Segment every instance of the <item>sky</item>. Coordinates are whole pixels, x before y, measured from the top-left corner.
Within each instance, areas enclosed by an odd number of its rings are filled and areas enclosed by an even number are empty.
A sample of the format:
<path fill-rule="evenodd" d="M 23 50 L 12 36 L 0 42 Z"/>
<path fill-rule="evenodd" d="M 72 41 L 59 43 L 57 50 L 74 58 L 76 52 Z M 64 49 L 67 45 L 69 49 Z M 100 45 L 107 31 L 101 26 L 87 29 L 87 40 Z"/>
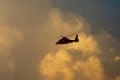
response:
<path fill-rule="evenodd" d="M 119 24 L 120 18 L 120 1 L 106 0 L 107 1 L 101 0 L 0 0 L 0 80 L 120 80 L 120 38 L 119 34 L 120 34 L 119 30 L 120 22 Z M 60 45 L 56 45 L 55 42 L 59 40 L 61 37 L 67 35 L 75 33 L 79 35 L 79 42 L 70 44 Z M 75 35 L 73 35 L 68 38 L 74 39 Z"/>
<path fill-rule="evenodd" d="M 94 1 L 86 0 L 73 0 L 75 1 L 71 0 L 56 0 L 58 1 L 54 0 L 56 1 L 54 2 L 57 7 L 61 7 L 64 10 L 70 11 L 78 15 L 82 15 L 84 18 L 88 20 L 92 27 L 93 32 L 96 31 L 98 31 L 100 29 L 104 29 L 106 30 L 113 35 L 117 37 L 119 37 L 119 31 L 120 27 L 119 29 L 120 23 L 119 24 L 120 16 L 120 9 L 119 11 L 120 6 L 120 2 L 119 0 L 115 1 L 111 0 L 92 0 Z M 114 30 L 113 28 L 114 25 Z"/>

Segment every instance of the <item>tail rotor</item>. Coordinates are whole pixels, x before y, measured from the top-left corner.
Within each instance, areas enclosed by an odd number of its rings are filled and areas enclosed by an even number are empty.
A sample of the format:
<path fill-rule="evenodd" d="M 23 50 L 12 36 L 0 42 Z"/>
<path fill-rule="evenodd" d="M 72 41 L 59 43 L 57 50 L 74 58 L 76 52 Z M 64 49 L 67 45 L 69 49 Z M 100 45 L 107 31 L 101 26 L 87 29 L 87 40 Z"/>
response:
<path fill-rule="evenodd" d="M 78 35 L 76 35 L 75 40 L 75 42 L 79 42 Z"/>

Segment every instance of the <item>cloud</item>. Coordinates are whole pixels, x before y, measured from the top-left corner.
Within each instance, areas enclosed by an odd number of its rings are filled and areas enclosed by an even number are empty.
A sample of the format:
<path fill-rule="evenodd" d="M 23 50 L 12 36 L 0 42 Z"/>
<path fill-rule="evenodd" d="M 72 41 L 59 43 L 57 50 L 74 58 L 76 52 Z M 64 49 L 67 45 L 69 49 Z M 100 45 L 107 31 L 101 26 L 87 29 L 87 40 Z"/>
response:
<path fill-rule="evenodd" d="M 69 66 L 71 65 L 71 57 L 66 51 L 61 49 L 61 50 L 58 51 L 58 52 L 54 54 L 55 53 L 50 53 L 46 55 L 44 59 L 42 60 L 40 68 L 41 72 L 45 79 L 46 80 L 54 80 L 52 79 L 57 80 L 72 80 L 73 76 L 73 73 Z"/>
<path fill-rule="evenodd" d="M 117 61 L 115 62 L 120 61 L 120 56 L 116 56 L 114 59 L 114 61 Z"/>
<path fill-rule="evenodd" d="M 12 51 L 14 46 L 18 44 L 20 44 L 23 39 L 22 33 L 18 30 L 15 28 L 10 28 L 6 26 L 0 26 L 0 79 L 4 80 L 8 79 L 12 80 L 14 76 L 14 69 L 13 60 L 11 56 L 12 53 L 10 52 Z"/>
<path fill-rule="evenodd" d="M 76 78 L 78 80 L 84 79 L 85 80 L 94 80 L 92 79 L 100 80 L 104 80 L 104 71 L 101 64 L 100 60 L 98 58 L 91 56 L 93 57 L 90 57 L 86 60 L 75 60 L 77 61 L 73 62 L 72 58 L 75 58 L 71 56 L 70 53 L 69 54 L 66 50 L 62 50 L 62 49 L 57 52 L 55 53 L 48 53 L 44 58 L 42 61 L 40 66 L 41 74 L 44 76 L 45 80 L 54 80 L 52 79 L 57 80 L 74 80 Z"/>
<path fill-rule="evenodd" d="M 61 80 L 61 74 L 62 76 L 62 80 L 75 80 L 73 79 L 80 80 L 82 79 L 87 80 L 107 80 L 111 79 L 115 77 L 117 73 L 114 72 L 118 70 L 118 68 L 115 69 L 115 67 L 116 66 L 113 66 L 109 67 L 111 63 L 116 65 L 120 65 L 115 63 L 110 61 L 110 60 L 115 58 L 113 57 L 116 55 L 118 55 L 119 50 L 117 46 L 119 46 L 119 42 L 112 36 L 107 32 L 103 30 L 101 30 L 95 34 L 92 34 L 90 28 L 90 27 L 87 21 L 81 17 L 76 17 L 70 13 L 65 13 L 63 12 L 59 9 L 54 9 L 50 12 L 49 17 L 50 15 L 50 21 L 48 22 L 49 26 L 53 26 L 48 30 L 52 30 L 53 33 L 57 33 L 55 34 L 53 34 L 51 33 L 52 36 L 56 36 L 60 34 L 68 34 L 73 31 L 74 32 L 78 32 L 79 37 L 80 41 L 79 43 L 75 43 L 66 45 L 59 45 L 57 47 L 58 47 L 56 50 L 56 45 L 52 47 L 51 45 L 52 50 L 51 53 L 46 53 L 46 54 L 40 64 L 41 75 L 42 75 L 44 79 L 52 79 L 56 80 L 60 79 Z M 66 72 L 64 72 L 64 68 L 70 69 L 66 71 L 68 71 L 68 72 L 71 77 L 66 76 Z M 62 61 L 66 66 L 62 65 L 59 65 Z M 70 56 L 70 59 L 67 63 L 65 59 L 68 59 Z M 56 58 L 56 55 L 60 54 L 59 58 Z M 66 54 L 68 54 L 67 58 L 63 56 Z M 69 19 L 70 17 L 73 21 L 71 24 L 71 21 Z M 72 36 L 71 39 L 74 39 L 74 36 Z M 58 60 L 62 57 L 63 60 Z M 109 71 L 112 69 L 114 69 L 115 70 Z M 55 53 L 54 51 L 55 48 Z M 113 56 L 114 53 L 115 55 Z M 48 26 L 47 24 L 46 26 Z M 62 68 L 60 67 L 62 66 Z M 57 61 L 59 62 L 56 62 Z M 69 64 L 71 65 L 68 65 Z"/>
<path fill-rule="evenodd" d="M 104 71 L 102 65 L 100 61 L 97 57 L 91 56 L 93 57 L 89 57 L 86 61 L 82 61 L 81 59 L 81 61 L 77 61 L 74 66 L 75 67 L 73 67 L 76 72 L 78 73 L 80 78 L 78 80 L 84 79 L 85 80 L 104 80 L 105 76 L 104 78 Z"/>
<path fill-rule="evenodd" d="M 94 36 L 90 35 L 87 35 L 87 34 L 83 32 L 84 33 L 80 33 L 79 36 L 80 42 L 69 46 L 70 49 L 74 49 L 78 51 L 83 51 L 81 52 L 88 55 L 89 54 L 95 54 L 100 53 L 100 51 L 98 47 L 98 43 L 95 39 Z"/>
<path fill-rule="evenodd" d="M 47 17 L 47 12 L 48 14 L 50 7 L 51 9 L 51 1 L 49 0 L 41 1 L 43 0 L 37 0 L 31 1 L 33 0 L 26 1 L 28 0 L 24 1 L 26 0 L 14 0 L 16 1 L 12 0 L 11 1 L 5 0 L 1 0 L 0 3 L 0 24 L 3 25 L 7 26 L 23 28 L 24 29 L 30 27 L 28 28 L 35 26 L 33 27 L 38 27 L 38 24 L 42 23 L 41 24 L 45 21 Z"/>
<path fill-rule="evenodd" d="M 11 50 L 12 47 L 10 46 L 13 46 L 17 43 L 21 41 L 23 37 L 21 32 L 19 31 L 15 28 L 11 28 L 4 26 L 0 26 L 0 37 L 1 35 L 0 40 L 0 48 L 1 54 L 3 54 L 7 51 Z"/>
<path fill-rule="evenodd" d="M 119 63 L 114 61 L 115 57 L 119 56 L 120 48 L 119 50 L 120 45 L 118 41 L 106 31 L 95 32 L 97 34 L 92 34 L 93 32 L 91 32 L 91 27 L 87 21 L 87 20 L 80 16 L 74 14 L 70 12 L 64 11 L 58 8 L 53 8 L 51 0 L 44 0 L 46 1 L 37 0 L 31 1 L 33 0 L 26 1 L 28 0 L 16 0 L 14 1 L 0 0 L 0 37 L 0 80 L 7 80 L 5 79 L 14 80 L 68 80 L 79 80 L 83 79 L 92 80 L 96 79 L 100 80 L 107 80 L 103 78 L 108 78 L 108 80 L 113 79 L 115 79 L 116 75 L 119 75 L 119 67 L 120 67 Z M 60 39 L 59 35 L 65 36 L 72 33 L 77 33 L 79 36 L 80 42 L 78 43 L 69 44 L 65 45 L 55 45 L 55 42 L 59 39 Z M 71 36 L 70 39 L 74 39 L 74 36 Z M 99 73 L 94 73 L 97 72 Z"/>
<path fill-rule="evenodd" d="M 48 24 L 53 26 L 52 28 L 59 32 L 66 32 L 68 33 L 73 31 L 73 32 L 78 30 L 79 37 L 80 41 L 79 43 L 75 43 L 62 46 L 62 44 L 56 52 L 47 53 L 43 59 L 40 64 L 40 68 L 41 74 L 45 80 L 75 80 L 73 79 L 80 80 L 82 79 L 87 80 L 103 80 L 105 79 L 104 70 L 102 66 L 101 60 L 97 57 L 97 54 L 101 52 L 100 51 L 98 43 L 95 38 L 92 34 L 89 34 L 84 30 L 84 26 L 86 28 L 88 27 L 89 29 L 89 26 L 86 26 L 84 19 L 75 17 L 72 17 L 73 20 L 76 20 L 75 23 L 70 23 L 69 19 L 67 17 L 63 17 L 66 15 L 71 17 L 72 13 L 71 15 L 67 14 L 64 15 L 64 13 L 57 9 L 56 11 L 54 8 L 54 11 L 50 12 L 51 24 Z M 90 29 L 87 31 L 90 33 Z M 80 55 L 82 54 L 83 56 L 81 57 Z M 76 56 L 77 54 L 77 58 Z M 71 51 L 72 50 L 74 51 Z"/>
<path fill-rule="evenodd" d="M 120 76 L 118 76 L 114 79 L 116 80 L 120 80 Z"/>
<path fill-rule="evenodd" d="M 106 77 L 113 78 L 117 75 L 120 74 L 119 69 L 120 71 L 119 67 L 120 67 L 119 63 L 114 61 L 115 57 L 118 56 L 119 56 L 120 48 L 119 50 L 120 44 L 119 40 L 118 40 L 113 36 L 111 34 L 104 30 L 101 30 L 97 33 L 96 33 L 95 37 L 99 45 L 100 51 L 101 49 L 101 54 L 99 54 L 99 56 L 103 65 L 105 72 L 105 74 L 108 76 Z"/>
<path fill-rule="evenodd" d="M 43 23 L 46 21 L 47 15 L 51 6 L 51 1 L 49 0 L 41 1 L 43 0 L 4 0 L 0 0 L 0 80 L 26 80 L 35 79 L 37 80 L 38 77 L 37 72 L 37 66 L 39 62 L 38 62 L 42 56 L 43 55 L 43 51 L 47 51 L 42 49 L 41 45 L 45 45 L 40 42 L 43 37 L 45 35 L 42 35 L 42 30 L 40 31 L 41 33 L 37 34 L 38 32 L 38 27 L 42 28 L 43 27 Z M 39 40 L 38 38 L 38 36 L 42 36 L 41 37 Z M 37 39 L 40 41 L 38 43 Z"/>
<path fill-rule="evenodd" d="M 100 80 L 104 80 L 105 76 L 104 78 L 104 70 L 100 61 L 101 60 L 96 57 L 92 56 L 85 60 L 76 60 L 74 63 L 73 58 L 74 58 L 76 57 L 69 55 L 74 53 L 68 53 L 67 50 L 60 49 L 58 52 L 54 53 L 48 53 L 44 58 L 42 61 L 40 66 L 41 74 L 44 76 L 45 80 L 60 80 L 58 79 L 63 80 L 75 80 L 73 79 L 82 80 L 80 79 L 89 80 L 94 80 L 92 79 Z M 62 78 L 63 79 L 59 78 L 62 76 L 61 75 L 63 75 Z"/>

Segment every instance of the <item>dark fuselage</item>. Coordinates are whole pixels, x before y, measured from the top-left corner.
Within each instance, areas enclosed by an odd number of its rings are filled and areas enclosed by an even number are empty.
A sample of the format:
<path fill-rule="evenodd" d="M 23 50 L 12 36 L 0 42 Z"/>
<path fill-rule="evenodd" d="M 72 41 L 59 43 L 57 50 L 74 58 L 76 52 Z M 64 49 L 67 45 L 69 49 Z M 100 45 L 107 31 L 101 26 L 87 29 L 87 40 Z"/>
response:
<path fill-rule="evenodd" d="M 74 40 L 65 40 L 61 39 L 57 42 L 55 43 L 58 44 L 65 44 L 74 42 Z"/>
<path fill-rule="evenodd" d="M 66 44 L 74 42 L 78 42 L 79 41 L 78 36 L 77 34 L 75 40 L 71 40 L 65 37 L 64 37 L 57 42 L 55 43 L 58 44 Z"/>

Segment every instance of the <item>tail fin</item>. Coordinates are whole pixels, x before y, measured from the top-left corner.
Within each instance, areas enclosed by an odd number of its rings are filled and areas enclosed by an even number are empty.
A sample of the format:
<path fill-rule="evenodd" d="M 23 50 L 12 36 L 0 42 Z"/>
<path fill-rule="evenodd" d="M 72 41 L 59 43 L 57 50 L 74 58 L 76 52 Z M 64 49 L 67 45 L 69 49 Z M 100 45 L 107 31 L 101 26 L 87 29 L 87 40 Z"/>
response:
<path fill-rule="evenodd" d="M 75 40 L 75 42 L 79 42 L 78 35 L 76 35 Z"/>

